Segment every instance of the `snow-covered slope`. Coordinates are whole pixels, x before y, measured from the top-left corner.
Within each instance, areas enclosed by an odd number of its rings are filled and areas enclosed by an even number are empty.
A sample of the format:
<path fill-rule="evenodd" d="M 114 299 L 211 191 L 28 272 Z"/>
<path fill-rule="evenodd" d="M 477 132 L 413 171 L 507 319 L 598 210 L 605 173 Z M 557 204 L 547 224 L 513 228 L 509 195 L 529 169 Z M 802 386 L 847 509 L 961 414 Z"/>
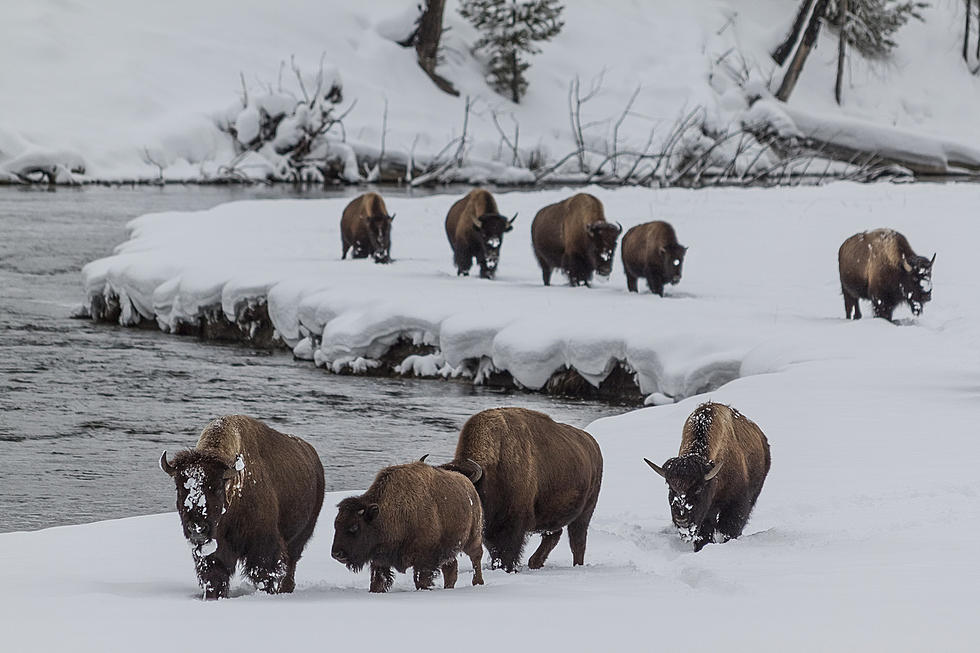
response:
<path fill-rule="evenodd" d="M 7 63 L 0 74 L 0 166 L 25 156 L 85 168 L 89 178 L 157 177 L 159 162 L 169 178 L 191 178 L 214 173 L 233 157 L 230 138 L 215 126 L 241 99 L 241 73 L 252 95 L 283 85 L 299 94 L 288 63 L 292 54 L 308 77 L 316 72 L 321 57 L 338 68 L 344 84 L 345 106 L 356 99 L 358 105 L 345 121 L 348 141 L 370 147 L 380 146 L 385 99 L 388 103 L 386 151 L 433 155 L 462 132 L 464 100 L 441 93 L 416 66 L 414 52 L 396 45 L 413 13 L 405 0 L 373 0 L 369 3 L 287 0 L 278 3 L 176 0 L 168 4 L 136 3 L 120 0 L 39 0 L 6 6 L 0 58 Z M 743 109 L 744 99 L 715 64 L 725 55 L 739 68 L 739 52 L 756 79 L 770 79 L 774 65 L 766 53 L 788 29 L 796 4 L 783 0 L 674 1 L 567 3 L 564 31 L 535 57 L 529 73 L 530 91 L 517 107 L 486 86 L 480 61 L 469 52 L 477 34 L 456 12 L 457 2 L 449 0 L 446 10 L 445 62 L 440 71 L 476 103 L 469 120 L 470 157 L 512 162 L 491 119 L 494 110 L 510 139 L 519 123 L 521 158 L 558 159 L 574 149 L 568 109 L 568 84 L 578 75 L 585 90 L 601 76 L 601 91 L 581 109 L 586 141 L 602 151 L 611 143 L 614 126 L 637 86 L 640 94 L 619 130 L 619 149 L 643 148 L 652 129 L 655 143 L 666 138 L 675 121 L 693 107 L 704 106 L 711 126 L 723 127 Z M 962 3 L 940 2 L 924 12 L 928 22 L 910 24 L 899 36 L 900 46 L 891 64 L 871 64 L 853 58 L 843 113 L 980 144 L 971 109 L 980 101 L 980 81 L 957 59 Z M 832 99 L 834 36 L 825 31 L 791 102 L 800 109 L 838 113 Z"/>

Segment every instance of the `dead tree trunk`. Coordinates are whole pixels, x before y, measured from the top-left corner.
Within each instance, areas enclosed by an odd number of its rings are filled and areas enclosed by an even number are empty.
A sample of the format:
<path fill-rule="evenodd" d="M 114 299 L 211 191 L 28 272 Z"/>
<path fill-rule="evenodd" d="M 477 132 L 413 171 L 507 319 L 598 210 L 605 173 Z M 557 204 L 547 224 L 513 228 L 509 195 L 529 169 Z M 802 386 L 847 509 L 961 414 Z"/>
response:
<path fill-rule="evenodd" d="M 418 64 L 422 69 L 439 88 L 445 92 L 455 96 L 460 95 L 450 81 L 440 76 L 437 72 L 439 45 L 443 29 L 442 23 L 445 4 L 445 0 L 426 0 L 424 11 L 419 20 L 418 26 L 413 39 L 417 54 Z"/>
<path fill-rule="evenodd" d="M 962 56 L 965 62 L 969 63 L 968 57 L 969 53 L 968 45 L 970 33 L 972 0 L 966 0 L 965 25 L 963 44 L 962 52 Z"/>
<path fill-rule="evenodd" d="M 839 41 L 837 69 L 835 88 L 835 98 L 838 105 L 842 104 L 842 83 L 843 79 L 846 54 L 846 45 L 847 39 L 846 32 L 849 20 L 848 15 L 848 0 L 839 0 L 840 5 L 841 23 L 839 33 Z"/>
<path fill-rule="evenodd" d="M 816 42 L 822 22 L 822 19 L 830 0 L 817 0 L 811 13 L 802 39 L 793 56 L 776 96 L 780 101 L 787 101 L 795 86 L 802 71 L 803 66 L 809 54 Z"/>
<path fill-rule="evenodd" d="M 812 7 L 814 0 L 804 0 L 800 6 L 791 29 L 784 40 L 772 51 L 771 56 L 778 65 L 782 66 L 798 41 L 801 32 Z"/>

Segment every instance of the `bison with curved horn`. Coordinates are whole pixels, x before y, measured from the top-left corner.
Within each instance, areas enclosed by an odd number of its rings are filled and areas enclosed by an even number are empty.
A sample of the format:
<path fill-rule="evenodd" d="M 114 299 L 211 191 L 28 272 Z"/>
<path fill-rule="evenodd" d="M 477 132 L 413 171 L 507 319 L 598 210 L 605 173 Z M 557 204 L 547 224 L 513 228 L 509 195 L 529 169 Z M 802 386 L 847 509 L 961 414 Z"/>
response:
<path fill-rule="evenodd" d="M 891 320 L 895 307 L 906 301 L 915 316 L 921 315 L 924 304 L 931 300 L 932 285 L 931 274 L 936 255 L 930 259 L 916 255 L 903 235 L 891 229 L 879 229 L 856 234 L 844 241 L 839 250 L 839 273 L 844 302 L 846 319 L 861 319 L 860 299 L 871 300 L 874 316 Z"/>
<path fill-rule="evenodd" d="M 458 276 L 467 276 L 475 259 L 480 268 L 480 278 L 493 279 L 499 263 L 499 257 L 504 233 L 511 232 L 517 213 L 509 219 L 499 213 L 495 200 L 491 193 L 483 189 L 477 188 L 472 190 L 463 198 L 454 203 L 448 212 L 445 223 L 446 234 L 453 251 Z"/>
<path fill-rule="evenodd" d="M 457 556 L 462 550 L 470 559 L 474 568 L 473 585 L 483 584 L 481 564 L 483 516 L 479 497 L 471 482 L 461 474 L 425 464 L 423 460 L 381 469 L 368 490 L 360 496 L 346 498 L 338 504 L 332 552 L 332 557 L 356 573 L 370 563 L 370 592 L 385 593 L 393 583 L 393 568 L 402 573 L 412 566 L 416 589 L 431 589 L 435 572 L 441 569 L 445 589 L 454 587 L 458 574 Z"/>
<path fill-rule="evenodd" d="M 279 433 L 258 420 L 242 415 L 231 415 L 212 420 L 203 430 L 195 448 L 179 452 L 168 462 L 166 450 L 160 458 L 160 467 L 175 480 L 177 496 L 176 504 L 185 537 L 191 545 L 197 576 L 208 600 L 228 596 L 229 579 L 241 561 L 244 574 L 266 593 L 286 593 L 294 591 L 296 566 L 315 527 L 324 497 L 324 471 L 318 455 L 311 445 L 296 437 Z"/>
<path fill-rule="evenodd" d="M 667 460 L 662 467 L 644 458 L 649 467 L 666 480 L 672 520 L 682 537 L 693 543 L 695 551 L 699 551 L 709 542 L 716 541 L 719 533 L 723 542 L 740 536 L 759 495 L 771 464 L 769 444 L 760 427 L 733 408 L 720 404 L 708 402 L 697 407 L 685 422 L 678 456 Z"/>
<path fill-rule="evenodd" d="M 391 225 L 395 215 L 389 215 L 382 197 L 378 193 L 370 192 L 357 197 L 347 205 L 343 212 L 340 225 L 342 241 L 342 259 L 346 258 L 348 251 L 353 247 L 352 258 L 365 258 L 372 255 L 376 263 L 391 263 L 390 253 L 391 241 Z"/>
<path fill-rule="evenodd" d="M 536 258 L 541 268 L 544 285 L 549 286 L 553 268 L 559 268 L 565 272 L 571 286 L 590 285 L 594 273 L 607 277 L 611 274 L 614 252 L 618 238 L 622 231 L 622 225 L 607 223 L 601 201 L 589 194 L 579 193 L 563 201 L 543 207 L 535 216 L 531 229 L 533 246 Z"/>
<path fill-rule="evenodd" d="M 580 429 L 553 421 L 548 415 L 526 409 L 509 407 L 483 411 L 471 417 L 462 428 L 453 461 L 441 467 L 466 474 L 476 488 L 484 510 L 484 539 L 494 567 L 502 567 L 509 572 L 517 570 L 529 533 L 542 533 L 541 543 L 527 563 L 531 569 L 541 568 L 559 540 L 563 528 L 567 526 L 574 565 L 583 565 L 588 528 L 601 488 L 603 461 L 599 445 L 591 435 Z"/>
<path fill-rule="evenodd" d="M 621 245 L 621 254 L 629 292 L 638 292 L 637 279 L 645 279 L 651 292 L 663 297 L 665 283 L 675 285 L 680 281 L 683 263 L 687 248 L 679 244 L 673 226 L 663 221 L 654 221 L 631 227 L 623 237 Z"/>

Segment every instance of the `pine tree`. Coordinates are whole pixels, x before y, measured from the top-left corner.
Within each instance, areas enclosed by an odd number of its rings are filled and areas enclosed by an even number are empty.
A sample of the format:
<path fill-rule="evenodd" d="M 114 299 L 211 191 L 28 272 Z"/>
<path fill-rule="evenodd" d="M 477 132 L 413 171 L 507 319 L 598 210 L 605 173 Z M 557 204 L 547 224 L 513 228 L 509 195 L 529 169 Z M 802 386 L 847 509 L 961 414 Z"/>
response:
<path fill-rule="evenodd" d="M 557 35 L 563 26 L 560 17 L 564 7 L 556 0 L 462 0 L 459 11 L 482 35 L 473 48 L 489 53 L 490 59 L 487 81 L 498 92 L 508 95 L 516 104 L 525 93 L 528 85 L 525 73 L 530 66 L 528 56 L 539 53 L 540 49 L 534 45 L 534 41 L 547 41 Z"/>
<path fill-rule="evenodd" d="M 832 0 L 827 13 L 827 18 L 831 24 L 842 30 L 847 44 L 869 59 L 885 60 L 897 45 L 893 38 L 896 32 L 907 23 L 910 18 L 922 19 L 921 10 L 929 6 L 927 2 L 916 0 L 848 0 L 845 18 L 842 2 L 836 0 Z"/>

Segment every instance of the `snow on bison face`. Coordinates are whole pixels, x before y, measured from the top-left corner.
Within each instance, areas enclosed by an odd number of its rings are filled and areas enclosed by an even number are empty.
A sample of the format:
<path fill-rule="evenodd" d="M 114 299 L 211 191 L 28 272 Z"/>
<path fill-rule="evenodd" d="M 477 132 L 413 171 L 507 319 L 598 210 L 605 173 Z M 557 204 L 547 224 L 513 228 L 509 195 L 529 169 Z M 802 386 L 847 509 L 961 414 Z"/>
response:
<path fill-rule="evenodd" d="M 172 462 L 168 462 L 166 450 L 160 458 L 161 469 L 174 479 L 176 487 L 176 507 L 181 520 L 184 536 L 201 556 L 211 555 L 217 547 L 214 542 L 218 525 L 231 497 L 240 491 L 244 460 L 241 455 L 231 461 L 223 461 L 212 455 L 190 450 L 178 454 Z"/>

